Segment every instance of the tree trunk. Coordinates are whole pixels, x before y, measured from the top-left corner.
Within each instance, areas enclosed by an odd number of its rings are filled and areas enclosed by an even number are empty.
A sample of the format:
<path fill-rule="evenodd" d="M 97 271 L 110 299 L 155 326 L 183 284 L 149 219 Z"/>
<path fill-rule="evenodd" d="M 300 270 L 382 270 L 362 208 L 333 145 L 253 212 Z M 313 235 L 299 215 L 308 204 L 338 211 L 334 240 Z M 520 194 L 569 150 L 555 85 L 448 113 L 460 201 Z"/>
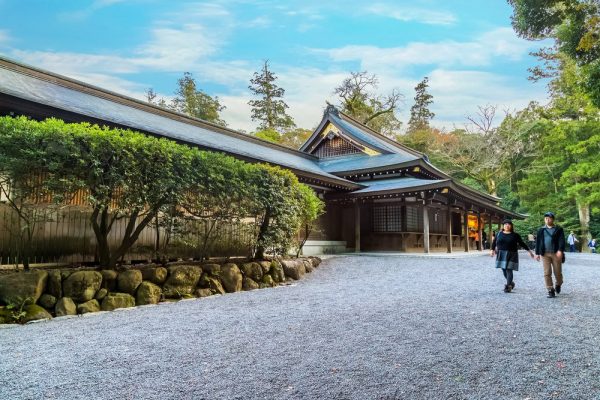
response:
<path fill-rule="evenodd" d="M 590 208 L 589 204 L 583 204 L 577 201 L 577 206 L 578 210 L 581 233 L 580 237 L 582 241 L 581 243 L 582 247 L 582 252 L 589 252 L 590 250 L 587 244 L 591 239 L 591 235 L 589 230 L 590 214 Z"/>
<path fill-rule="evenodd" d="M 264 259 L 265 248 L 264 243 L 264 239 L 268 230 L 270 222 L 270 216 L 271 212 L 270 207 L 267 207 L 264 218 L 261 225 L 258 236 L 257 245 L 257 250 L 255 256 L 256 259 L 260 260 Z"/>

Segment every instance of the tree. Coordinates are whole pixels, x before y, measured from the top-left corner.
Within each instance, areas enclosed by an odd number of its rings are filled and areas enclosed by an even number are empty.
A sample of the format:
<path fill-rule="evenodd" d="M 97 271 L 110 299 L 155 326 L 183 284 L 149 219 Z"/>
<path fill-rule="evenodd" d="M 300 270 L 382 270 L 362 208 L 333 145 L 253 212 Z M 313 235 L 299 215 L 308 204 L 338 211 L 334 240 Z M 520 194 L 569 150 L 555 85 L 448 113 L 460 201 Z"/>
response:
<path fill-rule="evenodd" d="M 428 84 L 428 77 L 425 77 L 415 88 L 416 93 L 414 98 L 415 102 L 411 109 L 408 132 L 419 130 L 429 129 L 429 121 L 436 115 L 428 109 L 433 102 L 433 96 L 427 92 Z"/>
<path fill-rule="evenodd" d="M 296 128 L 294 129 L 285 131 L 281 133 L 275 130 L 267 129 L 259 131 L 254 134 L 258 138 L 287 147 L 294 149 L 299 149 L 306 141 L 312 133 L 311 130 L 300 128 Z"/>
<path fill-rule="evenodd" d="M 260 121 L 259 129 L 264 130 L 281 131 L 295 127 L 294 119 L 285 112 L 289 107 L 283 100 L 285 89 L 278 87 L 275 83 L 277 77 L 269 68 L 268 61 L 265 61 L 260 72 L 255 72 L 250 82 L 249 88 L 254 95 L 261 98 L 257 100 L 252 100 L 247 103 L 252 107 L 251 117 L 253 121 Z"/>
<path fill-rule="evenodd" d="M 600 2 L 593 0 L 507 0 L 513 7 L 512 23 L 515 30 L 520 36 L 530 40 L 538 40 L 548 38 L 555 39 L 555 48 L 545 54 L 563 53 L 583 67 L 583 84 L 592 101 L 596 106 L 600 106 Z"/>
<path fill-rule="evenodd" d="M 197 84 L 191 73 L 185 72 L 183 77 L 178 79 L 177 86 L 175 93 L 176 97 L 172 100 L 170 104 L 163 98 L 159 98 L 155 91 L 151 88 L 146 91 L 146 99 L 148 103 L 193 117 L 225 127 L 227 124 L 220 116 L 220 112 L 227 108 L 221 104 L 218 97 L 212 97 L 201 90 L 197 88 Z"/>
<path fill-rule="evenodd" d="M 399 131 L 401 123 L 397 118 L 395 113 L 398 109 L 403 97 L 395 88 L 389 95 L 383 96 L 374 95 L 371 91 L 377 89 L 378 85 L 378 79 L 376 75 L 369 75 L 367 71 L 360 72 L 351 72 L 350 76 L 343 81 L 341 85 L 334 89 L 334 94 L 338 96 L 341 102 L 341 107 L 342 111 L 364 124 L 386 136 L 393 138 Z"/>
<path fill-rule="evenodd" d="M 300 215 L 300 224 L 301 230 L 298 241 L 296 257 L 301 253 L 304 245 L 315 228 L 317 219 L 324 213 L 324 203 L 318 198 L 310 187 L 303 185 L 299 185 L 301 202 Z"/>

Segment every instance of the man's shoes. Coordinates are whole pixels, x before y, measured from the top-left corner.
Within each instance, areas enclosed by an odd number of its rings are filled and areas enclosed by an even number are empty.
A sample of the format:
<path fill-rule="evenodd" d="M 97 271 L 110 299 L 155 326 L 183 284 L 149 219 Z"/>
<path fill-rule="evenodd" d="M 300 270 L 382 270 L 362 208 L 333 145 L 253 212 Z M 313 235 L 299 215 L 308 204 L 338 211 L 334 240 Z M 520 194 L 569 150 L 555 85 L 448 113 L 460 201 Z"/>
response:
<path fill-rule="evenodd" d="M 555 291 L 556 290 L 552 289 L 548 291 L 548 296 L 546 297 L 550 298 L 554 298 L 556 297 L 555 292 Z"/>
<path fill-rule="evenodd" d="M 556 284 L 555 289 L 556 294 L 560 294 L 561 292 L 561 285 L 557 285 Z"/>

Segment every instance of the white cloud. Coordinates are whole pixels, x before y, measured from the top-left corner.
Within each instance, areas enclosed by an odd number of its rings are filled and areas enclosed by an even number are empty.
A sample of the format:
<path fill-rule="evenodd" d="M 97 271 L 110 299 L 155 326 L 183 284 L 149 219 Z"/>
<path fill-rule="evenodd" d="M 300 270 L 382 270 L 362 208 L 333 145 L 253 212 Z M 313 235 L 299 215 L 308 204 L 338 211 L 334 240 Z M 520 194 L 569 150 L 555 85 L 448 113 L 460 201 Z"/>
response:
<path fill-rule="evenodd" d="M 417 42 L 412 42 L 403 47 L 385 48 L 374 46 L 347 46 L 331 49 L 317 49 L 316 52 L 327 55 L 335 62 L 360 61 L 362 69 L 373 71 L 391 68 L 396 69 L 419 65 L 468 66 L 489 66 L 495 57 L 501 57 L 513 60 L 518 60 L 528 53 L 528 51 L 536 45 L 523 39 L 518 38 L 511 28 L 499 28 L 485 33 L 473 41 L 461 42 L 448 40 L 433 43 Z"/>
<path fill-rule="evenodd" d="M 10 40 L 10 36 L 7 30 L 0 30 L 0 45 L 8 43 Z"/>
<path fill-rule="evenodd" d="M 431 9 L 402 6 L 395 4 L 376 3 L 370 6 L 366 7 L 365 12 L 394 19 L 405 22 L 414 21 L 426 24 L 437 25 L 450 25 L 456 23 L 456 16 L 450 12 L 438 11 Z"/>

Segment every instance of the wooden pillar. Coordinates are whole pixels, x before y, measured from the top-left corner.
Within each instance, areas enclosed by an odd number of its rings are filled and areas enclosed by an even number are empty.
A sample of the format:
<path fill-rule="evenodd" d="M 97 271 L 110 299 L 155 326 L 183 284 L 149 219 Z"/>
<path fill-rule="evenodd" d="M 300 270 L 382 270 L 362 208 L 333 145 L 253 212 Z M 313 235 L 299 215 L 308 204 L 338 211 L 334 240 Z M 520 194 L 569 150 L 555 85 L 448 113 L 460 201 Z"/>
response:
<path fill-rule="evenodd" d="M 361 251 L 360 244 L 360 234 L 361 230 L 360 223 L 360 207 L 358 199 L 357 198 L 354 202 L 354 208 L 355 230 L 355 252 L 358 252 L 357 253 Z"/>
<path fill-rule="evenodd" d="M 452 240 L 452 210 L 450 206 L 451 205 L 448 205 L 447 210 L 447 253 L 452 253 L 452 249 L 453 245 Z"/>
<path fill-rule="evenodd" d="M 468 212 L 465 210 L 463 213 L 463 234 L 465 239 L 465 243 L 464 246 L 465 252 L 469 252 L 469 239 L 468 232 L 469 234 L 468 227 Z"/>
<path fill-rule="evenodd" d="M 481 218 L 481 213 L 478 211 L 477 215 L 478 219 L 478 232 L 479 242 L 479 246 L 478 250 L 480 251 L 483 251 L 483 239 L 482 235 L 483 231 L 483 224 Z"/>
<path fill-rule="evenodd" d="M 488 241 L 490 245 L 490 249 L 491 249 L 491 245 L 493 241 L 494 238 L 492 236 L 492 215 L 490 214 L 489 213 L 488 231 Z"/>
<path fill-rule="evenodd" d="M 423 230 L 424 238 L 423 236 L 424 249 L 424 253 L 429 253 L 430 251 L 429 225 L 429 214 L 427 205 L 424 205 L 423 210 Z"/>

